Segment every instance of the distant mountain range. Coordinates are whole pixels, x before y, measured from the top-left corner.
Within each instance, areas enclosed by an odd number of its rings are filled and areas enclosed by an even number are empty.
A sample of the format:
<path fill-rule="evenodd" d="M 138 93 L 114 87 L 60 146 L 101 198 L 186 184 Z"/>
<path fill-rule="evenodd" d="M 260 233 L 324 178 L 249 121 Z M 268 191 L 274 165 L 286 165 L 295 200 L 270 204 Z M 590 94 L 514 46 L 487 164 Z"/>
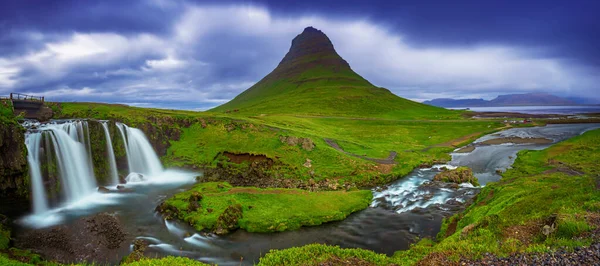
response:
<path fill-rule="evenodd" d="M 441 107 L 489 107 L 512 106 L 562 106 L 573 105 L 592 104 L 589 102 L 581 101 L 580 99 L 572 98 L 565 98 L 545 93 L 527 93 L 525 94 L 516 94 L 500 95 L 493 100 L 475 99 L 458 99 L 440 98 L 422 102 L 425 104 Z"/>

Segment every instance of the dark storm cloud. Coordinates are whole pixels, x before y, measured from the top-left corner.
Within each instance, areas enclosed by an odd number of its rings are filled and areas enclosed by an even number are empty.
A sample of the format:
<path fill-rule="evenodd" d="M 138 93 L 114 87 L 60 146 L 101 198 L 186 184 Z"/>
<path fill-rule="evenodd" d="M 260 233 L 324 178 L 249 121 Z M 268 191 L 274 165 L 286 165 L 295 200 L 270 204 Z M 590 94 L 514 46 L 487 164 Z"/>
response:
<path fill-rule="evenodd" d="M 377 85 L 386 87 L 401 96 L 419 100 L 440 97 L 492 97 L 499 93 L 543 91 L 569 96 L 585 96 L 596 90 L 598 82 L 598 37 L 591 32 L 600 32 L 593 16 L 594 2 L 567 5 L 559 2 L 502 2 L 479 1 L 452 3 L 413 1 L 296 1 L 292 2 L 274 1 L 182 1 L 149 0 L 145 1 L 16 1 L 4 1 L 0 10 L 0 95 L 11 91 L 44 94 L 50 99 L 69 101 L 103 101 L 169 108 L 206 109 L 231 99 L 272 70 L 287 51 L 292 38 L 309 25 L 323 30 L 332 40 L 338 51 L 357 72 Z"/>

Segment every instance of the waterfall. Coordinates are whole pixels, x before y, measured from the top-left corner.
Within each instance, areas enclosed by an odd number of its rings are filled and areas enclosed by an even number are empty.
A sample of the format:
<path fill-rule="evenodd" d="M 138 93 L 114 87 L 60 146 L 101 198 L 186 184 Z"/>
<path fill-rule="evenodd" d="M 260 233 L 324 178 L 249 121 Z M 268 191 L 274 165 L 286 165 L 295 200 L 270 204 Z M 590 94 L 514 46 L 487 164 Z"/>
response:
<path fill-rule="evenodd" d="M 48 131 L 44 134 L 50 134 L 50 138 L 53 144 L 57 162 L 58 169 L 60 174 L 62 187 L 68 201 L 73 202 L 93 192 L 96 186 L 96 182 L 93 173 L 92 166 L 89 161 L 87 152 L 84 144 L 75 140 L 70 136 L 62 128 L 52 127 L 48 127 Z"/>
<path fill-rule="evenodd" d="M 54 156 L 63 192 L 67 201 L 70 202 L 76 201 L 94 192 L 96 186 L 91 157 L 91 148 L 87 121 L 70 121 L 61 124 L 55 123 L 36 125 L 38 128 L 34 131 L 27 133 L 25 142 L 28 152 L 28 160 L 30 172 L 34 213 L 39 213 L 48 210 L 48 203 L 43 178 L 41 172 L 40 151 L 44 149 L 46 163 L 51 163 L 52 157 L 49 153 L 54 152 Z"/>
<path fill-rule="evenodd" d="M 56 165 L 57 180 L 61 187 L 62 198 L 69 204 L 95 193 L 97 185 L 93 170 L 92 149 L 88 121 L 82 120 L 75 120 L 71 121 L 55 121 L 45 124 L 27 122 L 23 124 L 28 129 L 25 142 L 28 152 L 27 157 L 30 169 L 30 177 L 33 207 L 35 215 L 50 210 L 42 170 L 43 163 L 51 163 Z M 143 181 L 145 177 L 157 175 L 163 172 L 162 166 L 155 152 L 142 131 L 117 122 L 118 128 L 123 138 L 130 172 L 135 176 L 131 181 Z M 118 171 L 112 142 L 107 121 L 103 121 L 102 125 L 106 140 L 107 158 L 110 169 L 110 179 L 113 184 L 118 184 Z"/>
<path fill-rule="evenodd" d="M 40 142 L 42 134 L 38 132 L 36 133 L 27 134 L 25 141 L 28 153 L 27 157 L 30 168 L 30 178 L 32 186 L 33 200 L 33 209 L 34 213 L 40 213 L 46 211 L 48 208 L 46 200 L 46 195 L 45 190 L 43 184 L 43 180 L 40 168 L 40 157 L 39 153 Z"/>
<path fill-rule="evenodd" d="M 110 166 L 110 176 L 112 184 L 118 184 L 119 180 L 117 170 L 116 161 L 112 144 L 112 142 L 108 126 L 108 122 L 105 121 L 101 123 L 103 127 L 105 135 L 106 141 L 107 150 L 109 166 Z"/>
<path fill-rule="evenodd" d="M 77 120 L 78 121 L 73 121 L 60 125 L 60 128 L 68 133 L 73 140 L 83 144 L 85 149 L 87 153 L 84 157 L 87 159 L 88 163 L 91 167 L 88 168 L 88 174 L 95 180 L 93 168 L 89 131 L 88 123 L 87 121 Z"/>
<path fill-rule="evenodd" d="M 159 159 L 145 135 L 142 131 L 136 128 L 132 128 L 122 123 L 117 123 L 117 125 L 123 138 L 125 144 L 126 152 L 130 173 L 137 173 L 150 176 L 161 173 L 163 169 Z"/>

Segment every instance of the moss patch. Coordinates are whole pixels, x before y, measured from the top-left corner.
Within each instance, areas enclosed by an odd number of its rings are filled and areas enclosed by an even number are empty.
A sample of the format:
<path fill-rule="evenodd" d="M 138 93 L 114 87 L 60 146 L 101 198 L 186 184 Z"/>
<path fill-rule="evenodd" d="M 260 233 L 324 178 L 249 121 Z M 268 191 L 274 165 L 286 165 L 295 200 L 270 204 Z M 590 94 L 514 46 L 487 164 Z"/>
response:
<path fill-rule="evenodd" d="M 366 190 L 310 192 L 297 189 L 262 189 L 246 187 L 233 187 L 227 183 L 221 182 L 200 183 L 188 191 L 177 194 L 163 203 L 158 209 L 169 218 L 177 218 L 187 222 L 192 225 L 198 230 L 205 230 L 225 233 L 238 227 L 250 232 L 272 232 L 298 229 L 302 226 L 310 226 L 319 225 L 326 222 L 341 220 L 345 218 L 351 213 L 368 207 L 372 198 L 372 193 Z M 200 200 L 190 200 L 190 198 L 199 199 L 198 195 L 202 195 Z"/>
<path fill-rule="evenodd" d="M 197 266 L 210 265 L 198 261 L 183 257 L 178 257 L 168 256 L 168 257 L 157 259 L 145 258 L 134 262 L 121 264 L 121 265 L 136 266 L 162 266 L 183 265 L 188 265 Z"/>
<path fill-rule="evenodd" d="M 472 170 L 468 167 L 459 167 L 452 170 L 445 170 L 442 172 L 437 174 L 433 179 L 437 181 L 448 182 L 459 184 L 464 183 L 470 183 L 475 186 L 479 186 L 480 185 L 477 178 L 473 174 Z"/>
<path fill-rule="evenodd" d="M 336 246 L 332 246 L 317 244 L 311 244 L 305 246 L 292 248 L 281 250 L 272 250 L 259 260 L 258 265 L 270 266 L 271 265 L 390 265 L 395 264 L 390 258 L 382 254 L 378 254 L 371 251 L 360 249 L 344 249 Z"/>

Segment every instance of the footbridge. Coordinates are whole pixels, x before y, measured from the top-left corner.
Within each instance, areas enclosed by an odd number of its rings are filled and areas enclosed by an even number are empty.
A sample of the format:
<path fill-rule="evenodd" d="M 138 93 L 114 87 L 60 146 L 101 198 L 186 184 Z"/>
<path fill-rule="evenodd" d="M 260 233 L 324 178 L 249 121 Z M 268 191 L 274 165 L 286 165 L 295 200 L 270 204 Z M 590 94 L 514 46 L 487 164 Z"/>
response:
<path fill-rule="evenodd" d="M 17 93 L 11 93 L 9 97 L 0 97 L 0 100 L 9 100 L 12 102 L 13 112 L 15 116 L 22 115 L 24 116 L 24 118 L 32 119 L 45 120 L 43 118 L 48 116 L 47 112 L 50 111 L 50 116 L 52 116 L 51 109 L 44 106 L 45 98 L 42 96 L 34 96 Z"/>

